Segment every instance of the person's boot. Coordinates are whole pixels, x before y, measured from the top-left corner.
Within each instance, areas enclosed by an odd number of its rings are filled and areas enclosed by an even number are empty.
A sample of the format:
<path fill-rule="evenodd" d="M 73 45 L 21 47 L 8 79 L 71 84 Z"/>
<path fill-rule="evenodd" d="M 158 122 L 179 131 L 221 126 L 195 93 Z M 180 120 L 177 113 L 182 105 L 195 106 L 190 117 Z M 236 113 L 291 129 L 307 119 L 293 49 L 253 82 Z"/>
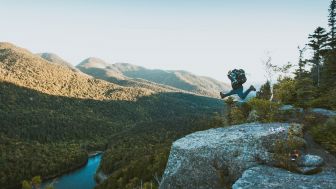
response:
<path fill-rule="evenodd" d="M 256 91 L 256 89 L 252 84 L 250 87 L 251 92 L 252 91 Z"/>

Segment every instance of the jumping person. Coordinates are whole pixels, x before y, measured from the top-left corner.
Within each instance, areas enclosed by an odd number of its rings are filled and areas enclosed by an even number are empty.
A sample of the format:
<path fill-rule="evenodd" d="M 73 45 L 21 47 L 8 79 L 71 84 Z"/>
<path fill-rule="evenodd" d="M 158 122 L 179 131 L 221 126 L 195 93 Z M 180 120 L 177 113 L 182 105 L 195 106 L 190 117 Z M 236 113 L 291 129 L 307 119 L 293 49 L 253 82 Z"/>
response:
<path fill-rule="evenodd" d="M 227 93 L 224 93 L 224 91 L 220 92 L 220 95 L 222 99 L 229 96 L 236 94 L 242 99 L 244 100 L 248 94 L 252 91 L 256 91 L 255 87 L 252 84 L 244 93 L 243 90 L 243 85 L 247 80 L 245 75 L 245 71 L 242 69 L 235 69 L 233 70 L 228 72 L 228 77 L 231 81 L 232 90 Z"/>

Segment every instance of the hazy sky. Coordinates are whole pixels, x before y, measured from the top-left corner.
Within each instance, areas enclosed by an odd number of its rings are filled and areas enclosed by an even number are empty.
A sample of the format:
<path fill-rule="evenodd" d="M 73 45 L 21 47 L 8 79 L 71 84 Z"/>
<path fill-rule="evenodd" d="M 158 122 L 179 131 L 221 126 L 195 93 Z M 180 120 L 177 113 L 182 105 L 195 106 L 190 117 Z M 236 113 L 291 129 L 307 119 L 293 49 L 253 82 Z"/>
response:
<path fill-rule="evenodd" d="M 75 65 L 87 57 L 99 57 L 111 63 L 120 62 L 126 62 L 151 68 L 182 70 L 186 70 L 196 74 L 208 76 L 227 82 L 229 81 L 226 76 L 227 71 L 234 68 L 244 68 L 249 74 L 247 79 L 251 82 L 259 82 L 265 79 L 261 59 L 265 58 L 265 52 L 270 51 L 273 58 L 273 63 L 281 65 L 289 61 L 296 62 L 298 54 L 297 46 L 307 43 L 307 36 L 318 26 L 327 27 L 327 20 L 329 0 L 118 0 L 0 0 L 0 41 L 7 41 L 28 49 L 33 52 L 53 52 Z"/>

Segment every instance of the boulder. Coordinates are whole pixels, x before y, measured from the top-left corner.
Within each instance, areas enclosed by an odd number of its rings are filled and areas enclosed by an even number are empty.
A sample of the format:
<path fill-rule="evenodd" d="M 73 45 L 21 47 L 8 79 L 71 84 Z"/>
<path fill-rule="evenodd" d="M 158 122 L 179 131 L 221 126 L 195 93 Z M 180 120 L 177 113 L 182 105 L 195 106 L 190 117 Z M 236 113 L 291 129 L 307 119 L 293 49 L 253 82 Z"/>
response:
<path fill-rule="evenodd" d="M 314 108 L 310 110 L 312 111 L 310 112 L 318 114 L 323 116 L 330 117 L 336 116 L 336 112 L 335 111 L 319 108 Z"/>
<path fill-rule="evenodd" d="M 305 175 L 293 173 L 283 169 L 273 167 L 265 166 L 257 166 L 247 170 L 243 173 L 242 177 L 233 184 L 232 189 L 249 189 L 253 188 L 262 189 L 268 189 L 272 188 L 281 189 L 295 188 L 308 189 L 312 188 L 315 189 L 336 189 L 336 170 L 330 170 L 324 171 L 318 174 L 310 175 Z"/>
<path fill-rule="evenodd" d="M 298 171 L 303 174 L 314 174 L 319 172 L 322 171 L 321 165 L 322 166 L 324 162 L 324 161 L 320 156 L 312 155 L 308 154 L 301 157 L 297 163 L 297 171 Z"/>
<path fill-rule="evenodd" d="M 310 167 L 317 167 L 322 166 L 324 161 L 323 160 L 320 156 L 307 154 L 307 155 L 302 156 L 299 161 L 298 164 L 299 166 Z"/>
<path fill-rule="evenodd" d="M 277 164 L 275 157 L 274 159 L 275 146 L 274 144 L 279 141 L 284 140 L 288 137 L 288 131 L 290 127 L 293 134 L 298 136 L 298 141 L 304 141 L 303 139 L 299 137 L 303 131 L 301 125 L 284 123 L 261 124 L 257 123 L 251 123 L 222 128 L 218 128 L 194 133 L 186 136 L 178 140 L 173 143 L 166 168 L 160 185 L 160 189 L 187 189 L 191 188 L 196 189 L 208 189 L 231 188 L 232 184 L 242 175 L 244 171 L 260 164 L 272 165 Z M 304 142 L 301 142 L 300 145 L 304 145 Z"/>

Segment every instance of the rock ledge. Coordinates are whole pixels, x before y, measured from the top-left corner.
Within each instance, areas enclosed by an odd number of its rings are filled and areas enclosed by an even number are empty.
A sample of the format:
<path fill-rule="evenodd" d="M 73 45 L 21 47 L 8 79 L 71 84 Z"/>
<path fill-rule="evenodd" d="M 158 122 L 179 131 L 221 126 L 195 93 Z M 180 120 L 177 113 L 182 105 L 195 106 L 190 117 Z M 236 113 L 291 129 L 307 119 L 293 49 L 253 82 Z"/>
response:
<path fill-rule="evenodd" d="M 324 171 L 318 174 L 312 175 L 307 175 L 297 174 L 281 169 L 272 167 L 264 166 L 258 166 L 249 169 L 245 171 L 240 179 L 233 184 L 232 189 L 249 189 L 253 188 L 264 189 L 274 188 L 279 189 L 295 188 L 310 189 L 310 188 L 317 189 L 336 189 L 336 170 L 332 170 Z"/>
<path fill-rule="evenodd" d="M 274 145 L 276 141 L 283 140 L 288 136 L 288 130 L 291 127 L 296 135 L 300 135 L 302 129 L 300 125 L 293 125 L 286 123 L 277 123 L 267 124 L 252 123 L 248 124 L 238 125 L 225 128 L 220 128 L 197 132 L 186 136 L 178 140 L 173 143 L 167 165 L 161 182 L 160 189 L 187 189 L 191 188 L 196 189 L 217 189 L 230 188 L 235 181 L 239 179 L 246 170 L 261 164 L 270 165 L 274 164 Z M 301 138 L 296 137 L 302 141 L 305 141 Z"/>

